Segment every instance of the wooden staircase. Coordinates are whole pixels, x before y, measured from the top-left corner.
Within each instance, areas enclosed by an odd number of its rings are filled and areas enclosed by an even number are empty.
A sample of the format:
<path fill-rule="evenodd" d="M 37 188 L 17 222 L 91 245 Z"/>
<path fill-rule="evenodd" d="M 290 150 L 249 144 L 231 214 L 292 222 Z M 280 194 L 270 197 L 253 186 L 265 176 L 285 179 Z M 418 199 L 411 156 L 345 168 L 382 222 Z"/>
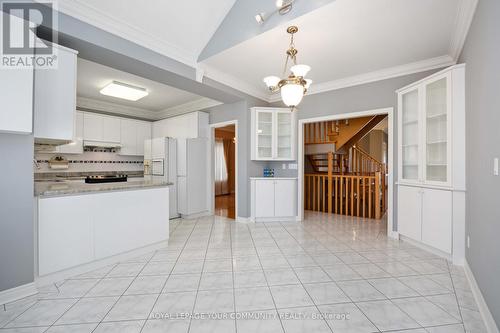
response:
<path fill-rule="evenodd" d="M 328 153 L 323 153 L 321 154 L 314 154 L 306 155 L 315 173 L 328 173 Z M 344 154 L 333 154 L 333 173 L 342 173 L 347 172 L 348 161 L 348 157 Z"/>

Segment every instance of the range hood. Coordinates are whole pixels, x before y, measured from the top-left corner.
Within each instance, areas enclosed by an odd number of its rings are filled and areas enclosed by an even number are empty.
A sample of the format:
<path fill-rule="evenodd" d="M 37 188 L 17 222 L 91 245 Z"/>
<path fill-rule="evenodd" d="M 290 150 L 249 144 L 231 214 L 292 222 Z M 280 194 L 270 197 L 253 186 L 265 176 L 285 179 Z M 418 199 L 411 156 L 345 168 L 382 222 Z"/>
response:
<path fill-rule="evenodd" d="M 119 143 L 113 142 L 93 141 L 88 140 L 84 140 L 83 145 L 85 147 L 89 147 L 108 148 L 120 148 L 123 146 Z"/>

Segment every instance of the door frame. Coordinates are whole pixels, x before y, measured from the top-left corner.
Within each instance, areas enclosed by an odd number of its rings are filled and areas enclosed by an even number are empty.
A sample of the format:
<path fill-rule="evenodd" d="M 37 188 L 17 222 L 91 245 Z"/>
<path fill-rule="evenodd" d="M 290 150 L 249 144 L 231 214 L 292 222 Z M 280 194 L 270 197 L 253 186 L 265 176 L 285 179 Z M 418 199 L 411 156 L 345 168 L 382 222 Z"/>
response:
<path fill-rule="evenodd" d="M 235 166 L 235 221 L 239 220 L 238 219 L 238 193 L 238 177 L 239 173 L 238 164 L 238 149 L 239 141 L 238 124 L 238 120 L 230 120 L 228 121 L 220 122 L 208 125 L 210 126 L 210 178 L 209 195 L 210 197 L 208 202 L 210 203 L 209 208 L 210 213 L 213 215 L 215 210 L 215 190 L 214 167 L 214 157 L 215 135 L 215 129 L 218 128 L 225 127 L 229 125 L 234 125 L 235 127 Z"/>
<path fill-rule="evenodd" d="M 344 113 L 318 117 L 300 119 L 298 123 L 298 192 L 297 190 L 298 214 L 297 219 L 302 222 L 304 215 L 304 204 L 303 200 L 304 194 L 304 188 L 303 184 L 304 180 L 304 124 L 317 122 L 348 119 L 369 116 L 381 115 L 385 114 L 388 115 L 388 186 L 387 231 L 387 236 L 393 238 L 398 239 L 399 235 L 397 231 L 393 231 L 394 207 L 394 155 L 395 148 L 394 123 L 394 107 L 362 111 Z"/>

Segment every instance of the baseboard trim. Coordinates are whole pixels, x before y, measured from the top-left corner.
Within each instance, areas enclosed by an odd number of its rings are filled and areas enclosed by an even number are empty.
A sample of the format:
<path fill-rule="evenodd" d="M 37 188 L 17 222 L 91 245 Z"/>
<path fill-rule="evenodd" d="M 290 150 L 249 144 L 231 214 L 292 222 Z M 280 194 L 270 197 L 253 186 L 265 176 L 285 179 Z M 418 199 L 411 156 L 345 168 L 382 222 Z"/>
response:
<path fill-rule="evenodd" d="M 244 217 L 238 216 L 235 221 L 239 223 L 247 224 L 249 223 L 253 223 L 256 221 L 250 220 L 252 219 L 248 217 Z"/>
<path fill-rule="evenodd" d="M 390 231 L 388 235 L 388 237 L 396 240 L 399 240 L 400 238 L 399 232 L 395 231 Z"/>
<path fill-rule="evenodd" d="M 405 241 L 410 244 L 431 253 L 441 257 L 447 260 L 452 261 L 452 257 L 451 254 L 446 253 L 437 249 L 427 245 L 420 242 L 399 234 L 399 236 L 400 240 Z"/>
<path fill-rule="evenodd" d="M 20 286 L 2 291 L 0 291 L 0 305 L 12 302 L 38 293 L 38 291 L 34 282 L 26 284 Z"/>
<path fill-rule="evenodd" d="M 35 278 L 35 284 L 37 288 L 49 285 L 54 283 L 60 281 L 95 270 L 123 261 L 127 261 L 148 253 L 168 246 L 168 240 L 160 242 L 119 254 L 101 259 L 92 262 L 49 274 Z"/>
<path fill-rule="evenodd" d="M 471 270 L 467 260 L 464 260 L 464 266 L 465 274 L 468 280 L 471 287 L 474 298 L 477 304 L 482 318 L 484 322 L 487 329 L 488 333 L 499 333 L 499 330 L 493 317 L 482 294 L 475 278 Z"/>
<path fill-rule="evenodd" d="M 205 212 L 191 214 L 187 215 L 183 214 L 180 214 L 180 217 L 184 219 L 193 219 L 208 216 L 214 215 L 208 211 L 203 211 Z"/>

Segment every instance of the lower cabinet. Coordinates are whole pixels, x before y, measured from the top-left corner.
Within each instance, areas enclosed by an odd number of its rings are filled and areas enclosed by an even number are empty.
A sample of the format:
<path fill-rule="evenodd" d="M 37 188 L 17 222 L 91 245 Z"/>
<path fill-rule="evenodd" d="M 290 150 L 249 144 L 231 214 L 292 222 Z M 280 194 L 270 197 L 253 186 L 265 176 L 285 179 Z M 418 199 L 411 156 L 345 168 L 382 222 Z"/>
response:
<path fill-rule="evenodd" d="M 297 180 L 294 178 L 251 178 L 251 219 L 257 222 L 273 221 L 290 220 L 294 220 L 297 214 L 297 207 L 296 203 L 297 191 Z"/>
<path fill-rule="evenodd" d="M 402 235 L 437 249 L 448 254 L 452 254 L 452 227 L 453 221 L 452 212 L 453 208 L 452 201 L 453 193 L 449 190 L 444 190 L 428 188 L 408 186 L 398 186 L 398 231 Z"/>

